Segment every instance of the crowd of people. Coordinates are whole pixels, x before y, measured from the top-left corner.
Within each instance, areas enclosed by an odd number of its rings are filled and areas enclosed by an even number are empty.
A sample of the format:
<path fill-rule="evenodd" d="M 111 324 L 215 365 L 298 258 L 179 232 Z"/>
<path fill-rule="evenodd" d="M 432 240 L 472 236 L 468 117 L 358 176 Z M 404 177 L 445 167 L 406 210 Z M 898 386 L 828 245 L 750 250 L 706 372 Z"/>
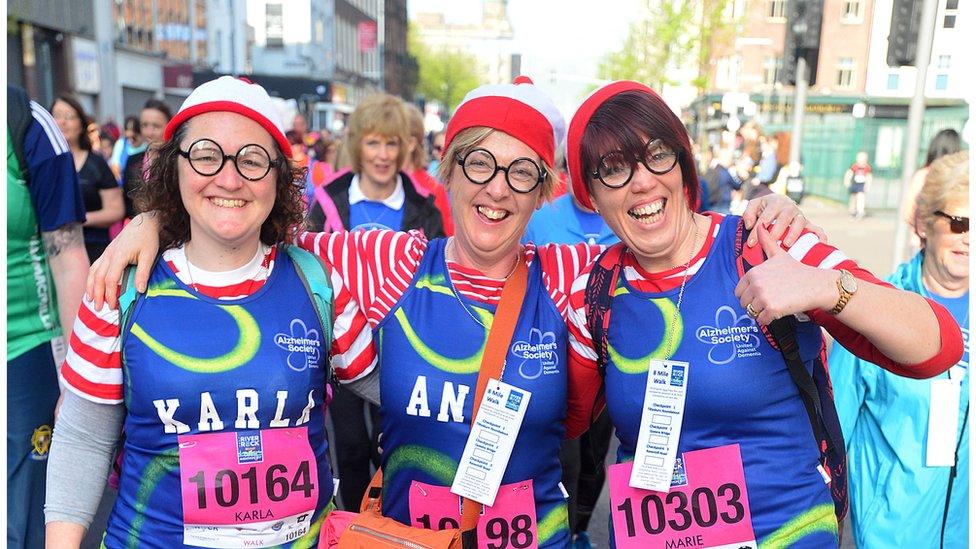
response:
<path fill-rule="evenodd" d="M 929 161 L 912 218 L 922 251 L 883 281 L 835 246 L 783 193 L 769 192 L 784 166 L 776 154 L 789 136 L 764 136 L 750 124 L 722 146 L 696 154 L 686 129 L 657 93 L 641 83 L 621 81 L 602 86 L 583 101 L 568 125 L 549 97 L 526 77 L 469 91 L 441 133 L 426 134 L 418 108 L 381 92 L 360 101 L 341 136 L 311 131 L 299 114 L 289 130 L 263 87 L 226 75 L 195 88 L 176 113 L 155 99 L 125 121 L 124 136 L 93 124 L 76 99 L 60 95 L 49 111 L 27 102 L 8 158 L 8 190 L 35 204 L 20 220 L 17 271 L 8 248 L 8 284 L 32 284 L 38 299 L 23 304 L 23 337 L 8 337 L 8 397 L 31 399 L 16 436 L 8 424 L 8 545 L 55 548 L 78 548 L 88 529 L 96 529 L 104 547 L 293 547 L 370 546 L 350 539 L 411 540 L 416 530 L 459 531 L 445 547 L 591 547 L 587 531 L 598 496 L 610 488 L 610 546 L 837 547 L 846 516 L 859 546 L 957 546 L 968 537 L 968 152 Z M 31 327 L 28 316 L 51 305 L 33 272 L 35 232 L 43 241 L 61 315 Z M 117 499 L 106 524 L 92 524 L 111 471 L 117 475 Z M 860 156 L 850 170 L 852 188 L 870 168 Z M 51 350 L 71 324 L 67 350 Z M 620 441 L 616 456 L 606 456 L 613 435 Z M 363 522 L 371 511 L 392 521 Z"/>

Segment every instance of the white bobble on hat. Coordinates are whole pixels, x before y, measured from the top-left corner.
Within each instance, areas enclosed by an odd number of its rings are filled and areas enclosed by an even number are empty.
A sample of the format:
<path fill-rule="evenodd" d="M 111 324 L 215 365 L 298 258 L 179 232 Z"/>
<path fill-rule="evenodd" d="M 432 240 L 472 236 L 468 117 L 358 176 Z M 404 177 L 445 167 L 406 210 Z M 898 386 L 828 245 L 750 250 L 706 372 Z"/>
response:
<path fill-rule="evenodd" d="M 229 76 L 222 76 L 203 84 L 194 89 L 183 103 L 178 112 L 169 122 L 164 131 L 164 140 L 169 140 L 177 128 L 184 122 L 197 115 L 210 112 L 233 112 L 256 121 L 272 136 L 285 156 L 292 158 L 291 146 L 285 135 L 283 122 L 280 114 L 270 96 L 263 87 L 246 79 Z"/>
<path fill-rule="evenodd" d="M 473 127 L 489 127 L 503 132 L 523 142 L 539 155 L 550 166 L 554 165 L 555 151 L 565 137 L 566 127 L 564 119 L 550 98 L 543 92 L 527 76 L 519 76 L 510 84 L 480 86 L 467 94 L 449 121 L 445 135 L 445 152 L 455 136 L 462 130 Z"/>

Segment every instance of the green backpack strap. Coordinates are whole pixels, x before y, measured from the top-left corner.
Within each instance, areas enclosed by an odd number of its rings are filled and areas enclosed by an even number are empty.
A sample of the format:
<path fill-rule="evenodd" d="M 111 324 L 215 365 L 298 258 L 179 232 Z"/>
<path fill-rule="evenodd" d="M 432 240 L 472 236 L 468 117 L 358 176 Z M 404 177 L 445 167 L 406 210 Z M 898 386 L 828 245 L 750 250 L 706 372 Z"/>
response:
<path fill-rule="evenodd" d="M 296 267 L 297 272 L 315 308 L 321 324 L 323 345 L 325 349 L 325 363 L 328 367 L 330 361 L 328 352 L 331 346 L 333 309 L 334 304 L 331 283 L 324 262 L 317 256 L 297 246 L 289 245 L 284 248 Z"/>

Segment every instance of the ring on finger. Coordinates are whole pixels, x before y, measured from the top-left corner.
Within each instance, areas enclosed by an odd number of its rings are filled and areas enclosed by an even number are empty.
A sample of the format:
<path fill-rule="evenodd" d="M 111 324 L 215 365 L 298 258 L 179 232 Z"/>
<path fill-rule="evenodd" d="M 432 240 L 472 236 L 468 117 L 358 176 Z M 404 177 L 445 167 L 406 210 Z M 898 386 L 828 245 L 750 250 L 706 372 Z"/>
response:
<path fill-rule="evenodd" d="M 749 316 L 753 318 L 754 318 L 758 317 L 760 313 L 755 310 L 752 303 L 751 303 L 746 306 L 746 311 Z"/>

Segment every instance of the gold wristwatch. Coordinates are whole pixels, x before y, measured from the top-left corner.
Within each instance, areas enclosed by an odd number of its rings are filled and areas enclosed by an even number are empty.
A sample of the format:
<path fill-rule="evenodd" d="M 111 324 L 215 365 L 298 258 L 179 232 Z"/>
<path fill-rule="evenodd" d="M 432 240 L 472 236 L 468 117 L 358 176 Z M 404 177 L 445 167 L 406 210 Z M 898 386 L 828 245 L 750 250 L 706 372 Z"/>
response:
<path fill-rule="evenodd" d="M 856 278 L 848 270 L 840 269 L 839 271 L 840 275 L 836 283 L 839 293 L 839 298 L 835 306 L 828 312 L 831 314 L 839 314 L 847 304 L 853 295 L 857 292 L 858 286 Z"/>

